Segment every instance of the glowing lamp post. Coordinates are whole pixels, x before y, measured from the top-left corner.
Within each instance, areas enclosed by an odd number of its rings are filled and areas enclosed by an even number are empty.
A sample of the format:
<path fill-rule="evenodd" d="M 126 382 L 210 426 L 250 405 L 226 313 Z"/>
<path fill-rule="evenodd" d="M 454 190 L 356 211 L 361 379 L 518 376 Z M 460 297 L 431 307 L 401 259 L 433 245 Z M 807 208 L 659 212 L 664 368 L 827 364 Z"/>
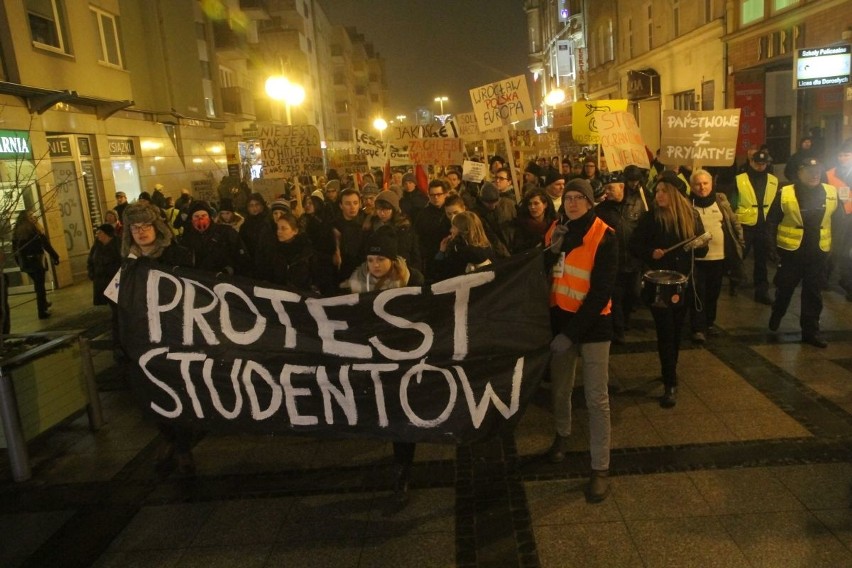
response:
<path fill-rule="evenodd" d="M 373 125 L 374 128 L 379 131 L 381 140 L 383 140 L 383 131 L 387 128 L 388 124 L 383 118 L 379 117 L 374 120 Z"/>
<path fill-rule="evenodd" d="M 265 83 L 265 88 L 268 95 L 275 100 L 283 101 L 285 103 L 287 124 L 291 125 L 291 106 L 296 106 L 302 103 L 305 98 L 305 92 L 303 87 L 295 83 L 290 82 L 288 79 L 282 76 L 270 76 Z"/>

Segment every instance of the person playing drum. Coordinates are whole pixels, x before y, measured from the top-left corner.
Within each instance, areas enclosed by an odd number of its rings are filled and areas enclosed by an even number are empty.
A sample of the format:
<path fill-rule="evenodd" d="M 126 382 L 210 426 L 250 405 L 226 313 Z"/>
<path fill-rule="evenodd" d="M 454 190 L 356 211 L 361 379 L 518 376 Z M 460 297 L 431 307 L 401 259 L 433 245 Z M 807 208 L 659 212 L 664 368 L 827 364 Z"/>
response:
<path fill-rule="evenodd" d="M 707 254 L 707 245 L 693 249 L 688 241 L 704 233 L 704 228 L 699 217 L 686 197 L 686 185 L 673 171 L 665 171 L 659 178 L 655 187 L 654 207 L 641 217 L 631 237 L 630 246 L 631 253 L 640 259 L 649 269 L 674 271 L 687 276 L 691 276 L 693 255 L 700 258 Z M 677 295 L 665 303 L 655 302 L 650 306 L 656 329 L 658 350 L 662 371 L 664 393 L 660 403 L 663 408 L 670 408 L 676 405 L 677 385 L 677 366 L 682 326 L 687 312 L 687 302 Z"/>

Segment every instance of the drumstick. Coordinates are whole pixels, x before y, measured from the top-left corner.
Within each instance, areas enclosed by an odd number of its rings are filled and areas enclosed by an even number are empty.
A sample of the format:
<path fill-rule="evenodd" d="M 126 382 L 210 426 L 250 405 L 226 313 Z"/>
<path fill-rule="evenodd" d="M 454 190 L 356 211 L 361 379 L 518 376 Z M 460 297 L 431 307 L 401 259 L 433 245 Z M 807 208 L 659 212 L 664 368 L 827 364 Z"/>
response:
<path fill-rule="evenodd" d="M 685 240 L 678 243 L 666 249 L 663 249 L 663 254 L 666 254 L 671 251 L 688 243 L 689 242 L 694 240 L 698 238 L 697 236 Z"/>

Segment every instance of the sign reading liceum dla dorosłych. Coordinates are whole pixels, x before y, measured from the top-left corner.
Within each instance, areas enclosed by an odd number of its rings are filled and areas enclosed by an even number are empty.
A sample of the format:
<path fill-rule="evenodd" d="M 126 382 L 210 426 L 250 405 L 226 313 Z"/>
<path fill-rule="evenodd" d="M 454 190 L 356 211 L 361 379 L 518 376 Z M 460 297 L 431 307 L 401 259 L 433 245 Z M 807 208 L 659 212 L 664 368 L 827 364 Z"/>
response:
<path fill-rule="evenodd" d="M 520 75 L 469 90 L 473 106 L 473 110 L 476 117 L 479 131 L 483 132 L 511 124 L 511 123 L 535 118 L 530 98 L 525 76 Z"/>
<path fill-rule="evenodd" d="M 696 162 L 702 166 L 728 166 L 734 163 L 740 123 L 740 109 L 728 109 L 709 111 L 687 111 L 667 110 L 663 111 L 660 160 L 668 165 L 688 165 Z"/>
<path fill-rule="evenodd" d="M 324 171 L 319 132 L 314 125 L 279 125 L 268 123 L 259 123 L 257 128 L 259 141 L 261 148 L 263 167 L 263 177 L 270 178 L 279 178 L 300 175 L 322 175 Z"/>

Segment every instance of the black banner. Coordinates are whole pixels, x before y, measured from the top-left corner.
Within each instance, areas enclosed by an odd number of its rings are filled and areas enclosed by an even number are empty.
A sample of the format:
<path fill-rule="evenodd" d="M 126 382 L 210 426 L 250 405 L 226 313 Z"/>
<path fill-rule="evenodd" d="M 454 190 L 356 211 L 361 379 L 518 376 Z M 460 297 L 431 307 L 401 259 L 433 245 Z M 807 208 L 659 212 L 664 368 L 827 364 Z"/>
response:
<path fill-rule="evenodd" d="M 122 343 L 133 362 L 130 382 L 145 411 L 161 421 L 187 422 L 213 431 L 303 432 L 332 436 L 362 436 L 400 441 L 467 442 L 484 438 L 517 421 L 548 366 L 550 333 L 546 283 L 540 253 L 536 252 L 501 261 L 486 269 L 426 286 L 322 298 L 305 297 L 283 288 L 187 269 L 167 267 L 144 259 L 128 261 L 122 269 L 119 302 Z"/>

